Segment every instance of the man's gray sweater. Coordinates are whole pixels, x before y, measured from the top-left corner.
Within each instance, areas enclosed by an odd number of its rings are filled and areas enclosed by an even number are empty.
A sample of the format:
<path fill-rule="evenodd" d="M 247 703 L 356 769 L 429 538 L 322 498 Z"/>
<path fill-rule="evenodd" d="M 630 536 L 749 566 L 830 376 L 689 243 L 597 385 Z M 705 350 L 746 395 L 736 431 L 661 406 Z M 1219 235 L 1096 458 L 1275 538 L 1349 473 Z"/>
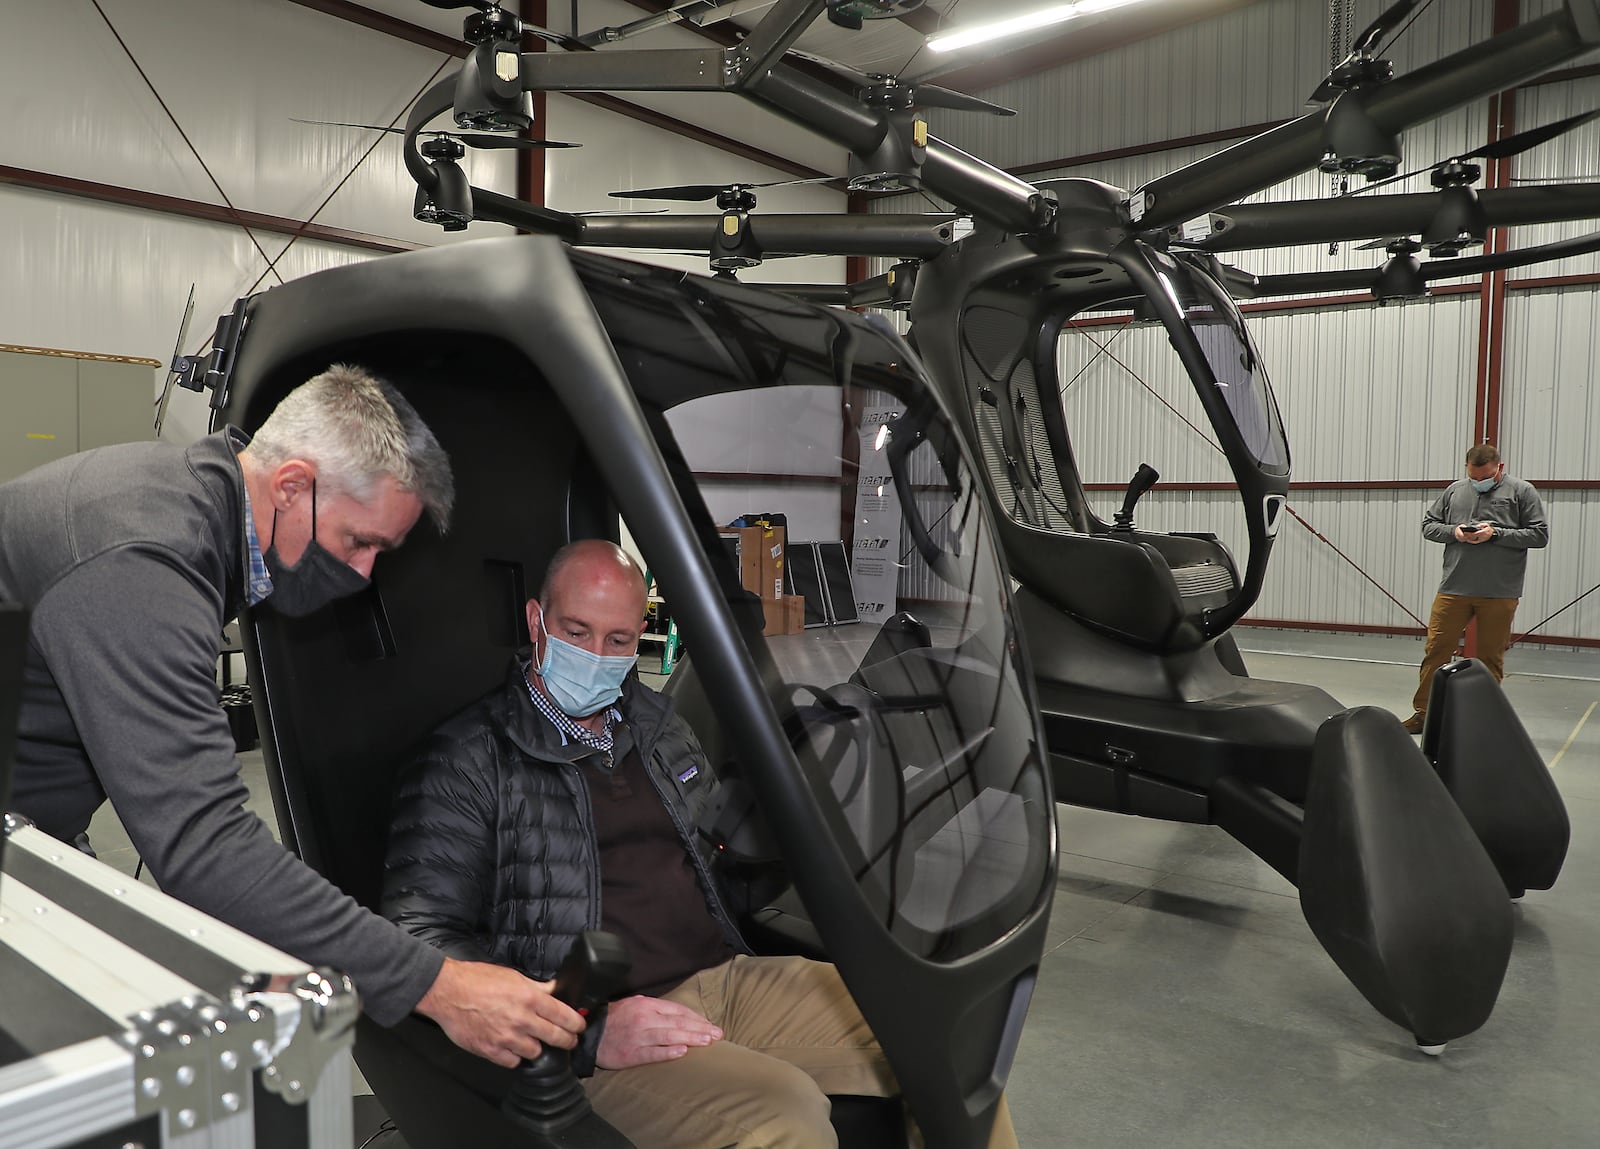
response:
<path fill-rule="evenodd" d="M 204 438 L 187 449 L 159 442 L 99 448 L 58 460 L 0 486 L 0 602 L 18 602 L 32 608 L 12 807 L 58 839 L 73 840 L 107 796 L 153 876 L 166 892 L 311 964 L 326 964 L 352 974 L 372 1019 L 387 1025 L 403 1019 L 431 985 L 443 960 L 438 951 L 358 905 L 280 847 L 260 819 L 243 808 L 247 795 L 214 678 L 222 630 L 244 605 L 245 562 L 244 481 L 235 452 L 244 437 L 232 430 Z"/>
<path fill-rule="evenodd" d="M 1528 550 L 1548 545 L 1549 531 L 1540 499 L 1531 484 L 1508 475 L 1487 492 L 1479 494 L 1465 478 L 1452 483 L 1423 515 L 1422 532 L 1425 539 L 1446 545 L 1440 594 L 1478 597 L 1521 598 Z M 1495 533 L 1487 542 L 1471 544 L 1455 541 L 1454 529 L 1461 524 L 1494 523 Z"/>

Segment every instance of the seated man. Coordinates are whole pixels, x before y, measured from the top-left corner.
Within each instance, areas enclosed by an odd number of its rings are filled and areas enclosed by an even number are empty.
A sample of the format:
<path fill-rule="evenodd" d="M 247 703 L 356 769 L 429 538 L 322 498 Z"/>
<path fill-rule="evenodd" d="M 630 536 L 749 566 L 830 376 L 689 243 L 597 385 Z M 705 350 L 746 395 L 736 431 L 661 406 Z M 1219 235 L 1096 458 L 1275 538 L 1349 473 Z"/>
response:
<path fill-rule="evenodd" d="M 576 1060 L 594 1110 L 643 1149 L 835 1145 L 826 1094 L 889 1096 L 897 1090 L 890 1067 L 832 965 L 797 957 L 753 957 L 741 937 L 694 820 L 717 786 L 694 735 L 663 698 L 631 677 L 647 599 L 643 574 L 626 553 L 607 541 L 570 543 L 552 559 L 539 599 L 527 604 L 533 661 L 512 663 L 506 686 L 440 728 L 399 786 L 386 866 L 384 910 L 394 921 L 458 959 L 496 961 L 548 980 L 581 932 L 601 927 L 622 937 L 634 962 L 625 992 L 584 1036 Z M 991 1145 L 1014 1146 L 1016 1139 L 1002 1104 Z"/>

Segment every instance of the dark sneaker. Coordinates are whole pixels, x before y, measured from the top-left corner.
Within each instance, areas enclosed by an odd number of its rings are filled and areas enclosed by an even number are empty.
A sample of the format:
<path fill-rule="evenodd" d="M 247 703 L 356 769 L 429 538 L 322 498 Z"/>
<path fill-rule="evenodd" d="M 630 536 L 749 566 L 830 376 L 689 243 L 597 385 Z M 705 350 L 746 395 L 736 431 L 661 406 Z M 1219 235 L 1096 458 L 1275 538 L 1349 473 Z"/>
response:
<path fill-rule="evenodd" d="M 1407 732 L 1414 735 L 1420 735 L 1423 730 L 1425 719 L 1425 712 L 1421 711 L 1417 711 L 1408 719 L 1404 721 L 1402 725 Z"/>

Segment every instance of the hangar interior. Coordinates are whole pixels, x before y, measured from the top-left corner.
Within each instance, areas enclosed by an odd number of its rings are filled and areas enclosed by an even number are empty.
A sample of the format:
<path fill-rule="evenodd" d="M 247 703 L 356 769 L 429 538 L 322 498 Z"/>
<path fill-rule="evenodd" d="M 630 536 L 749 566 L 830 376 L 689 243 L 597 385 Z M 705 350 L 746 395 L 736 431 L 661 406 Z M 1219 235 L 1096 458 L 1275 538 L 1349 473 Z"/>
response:
<path fill-rule="evenodd" d="M 1573 1145 L 1591 1142 L 1600 1114 L 1592 1085 L 1600 1016 L 1588 987 L 1600 969 L 1600 724 L 1600 598 L 1594 556 L 1600 536 L 1600 405 L 1589 382 L 1600 347 L 1600 254 L 1578 254 L 1528 267 L 1437 282 L 1425 297 L 1383 306 L 1365 289 L 1242 301 L 1246 326 L 1273 385 L 1294 469 L 1262 593 L 1232 634 L 1252 677 L 1321 687 L 1342 705 L 1408 713 L 1440 555 L 1417 531 L 1423 507 L 1460 474 L 1464 448 L 1487 439 L 1542 495 L 1552 544 L 1532 555 L 1503 688 L 1565 801 L 1573 835 L 1559 883 L 1514 905 L 1514 949 L 1492 1018 L 1433 1059 L 1364 1001 L 1307 926 L 1294 884 L 1218 827 L 1058 805 L 1060 860 L 1047 943 L 1006 1095 L 1024 1146 Z M 12 254 L 0 290 L 0 481 L 71 450 L 148 436 L 171 354 L 198 352 L 234 300 L 311 274 L 417 249 L 514 234 L 488 220 L 452 233 L 418 221 L 398 137 L 340 124 L 400 125 L 414 100 L 459 61 L 461 15 L 411 0 L 68 0 L 14 8 L 1 19 L 0 72 L 10 114 L 0 172 L 0 249 Z M 1017 110 L 1014 118 L 930 107 L 936 136 L 1028 181 L 1083 177 L 1128 190 L 1305 113 L 1310 92 L 1386 6 L 1371 0 L 1145 0 L 937 59 L 926 37 L 1023 8 L 1010 0 L 934 0 L 855 32 L 819 20 L 796 46 L 868 73 L 909 73 Z M 764 184 L 752 213 L 945 213 L 936 192 L 851 193 L 846 149 L 729 93 L 539 93 L 535 137 L 584 145 L 544 151 L 468 151 L 462 163 L 474 185 L 560 211 L 709 212 L 702 203 L 611 198 L 618 191 L 694 183 Z M 1161 473 L 1137 507 L 1143 531 L 1213 533 L 1241 562 L 1252 544 L 1233 473 L 1160 329 L 1112 309 L 1072 316 L 1051 348 L 1074 459 L 1092 512 L 1109 523 L 1143 462 Z M 705 396 L 672 411 L 672 431 L 714 520 L 780 512 L 789 542 L 858 543 L 869 506 L 850 474 L 871 444 L 840 424 L 837 396 L 824 386 Z M 1600 54 L 1589 54 L 1489 99 L 1476 99 L 1403 132 L 1404 172 L 1600 106 Z M 769 640 L 776 659 L 805 679 L 843 679 L 891 611 L 867 586 L 938 617 L 941 587 L 908 546 L 889 575 L 861 564 L 839 617 Z M 1383 47 L 1398 76 L 1562 9 L 1561 0 L 1434 0 Z M 1600 121 L 1492 166 L 1489 188 L 1600 179 Z M 1377 267 L 1386 256 L 1361 239 L 1226 251 L 1225 260 L 1261 277 Z M 746 284 L 846 284 L 888 271 L 892 258 L 828 255 L 768 259 L 738 273 Z M 563 33 L 626 26 L 667 6 L 644 0 L 527 0 L 522 18 Z M 768 6 L 734 3 L 723 19 L 665 23 L 600 50 L 731 44 Z M 1600 216 L 1600 194 L 1566 221 L 1493 230 L 1487 250 L 1517 249 L 1588 234 Z M 207 432 L 205 397 L 178 389 L 163 408 L 163 438 L 183 444 Z M 1253 204 L 1335 197 L 1341 177 L 1311 170 L 1262 191 Z M 101 859 L 131 873 L 138 860 L 109 807 L 90 830 Z M 911 507 L 937 528 L 940 476 L 913 458 Z M 639 248 L 610 253 L 704 276 L 706 257 Z M 256 809 L 276 828 L 262 754 L 242 754 Z M 653 645 L 640 663 L 645 682 L 665 684 Z M 1424 175 L 1375 196 L 1427 190 Z M 179 336 L 192 284 L 195 318 Z"/>

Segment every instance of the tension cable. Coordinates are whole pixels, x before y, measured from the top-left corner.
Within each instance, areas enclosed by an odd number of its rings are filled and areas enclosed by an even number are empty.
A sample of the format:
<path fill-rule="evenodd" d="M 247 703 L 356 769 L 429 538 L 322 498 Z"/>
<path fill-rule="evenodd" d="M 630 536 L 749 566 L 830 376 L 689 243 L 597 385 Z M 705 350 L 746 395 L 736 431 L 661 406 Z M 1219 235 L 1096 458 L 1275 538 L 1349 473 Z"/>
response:
<path fill-rule="evenodd" d="M 271 271 L 271 260 L 255 235 L 239 215 L 238 209 L 233 203 L 193 142 L 185 131 L 103 9 L 99 0 L 90 0 L 134 68 L 195 158 L 228 209 L 263 259 L 268 260 Z M 280 274 L 279 283 L 283 282 Z"/>
<path fill-rule="evenodd" d="M 1600 583 L 1596 585 L 1563 606 L 1521 634 L 1511 639 L 1507 645 L 1507 649 L 1527 639 L 1549 622 L 1600 589 Z"/>

